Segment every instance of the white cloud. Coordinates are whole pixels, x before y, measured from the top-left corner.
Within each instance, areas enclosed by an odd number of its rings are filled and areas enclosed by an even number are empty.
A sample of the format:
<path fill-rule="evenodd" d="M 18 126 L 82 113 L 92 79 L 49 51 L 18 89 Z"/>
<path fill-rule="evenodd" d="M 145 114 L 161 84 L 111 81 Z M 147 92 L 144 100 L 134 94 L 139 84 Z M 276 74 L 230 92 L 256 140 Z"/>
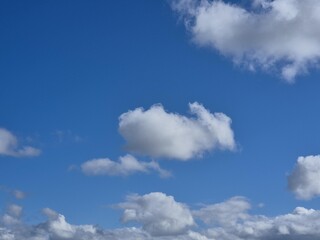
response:
<path fill-rule="evenodd" d="M 0 128 L 0 155 L 4 155 L 16 157 L 26 157 L 37 156 L 42 152 L 38 149 L 30 146 L 19 146 L 18 142 L 17 137 L 7 130 L 3 128 Z"/>
<path fill-rule="evenodd" d="M 294 192 L 297 198 L 307 200 L 320 195 L 320 155 L 316 156 L 298 157 L 297 163 L 292 172 L 288 177 L 288 186 L 291 191 Z"/>
<path fill-rule="evenodd" d="M 127 150 L 136 153 L 155 157 L 174 158 L 172 159 L 186 160 L 199 156 L 205 152 L 216 148 L 233 150 L 235 146 L 234 134 L 231 128 L 231 119 L 223 113 L 211 113 L 200 104 L 196 102 L 189 105 L 190 111 L 196 117 L 188 117 L 175 113 L 169 113 L 165 111 L 162 105 L 153 105 L 150 109 L 146 110 L 139 108 L 125 113 L 120 116 L 119 129 L 120 134 L 124 137 L 127 142 Z"/>
<path fill-rule="evenodd" d="M 205 0 L 200 1 L 196 0 L 172 0 L 174 9 L 180 13 L 184 18 L 188 29 L 192 33 L 194 42 L 202 46 L 209 46 L 217 50 L 224 55 L 232 58 L 235 63 L 245 65 L 250 69 L 261 68 L 265 70 L 277 69 L 287 81 L 292 82 L 297 75 L 306 73 L 308 69 L 319 65 L 320 53 L 320 19 L 319 15 L 320 7 L 320 2 L 317 0 L 252 0 L 252 7 L 248 9 L 238 5 L 216 0 L 211 1 Z"/>
<path fill-rule="evenodd" d="M 125 176 L 133 174 L 139 172 L 147 173 L 151 170 L 156 171 L 160 174 L 161 177 L 169 177 L 170 173 L 160 167 L 158 163 L 154 161 L 150 162 L 146 162 L 138 161 L 134 156 L 130 155 L 126 155 L 119 158 L 118 162 L 113 161 L 107 158 L 97 159 L 90 160 L 82 164 L 81 167 L 82 171 L 87 175 L 98 175 L 121 176 Z"/>
<path fill-rule="evenodd" d="M 224 202 L 210 205 L 209 205 L 202 208 L 198 210 L 193 211 L 193 215 L 201 220 L 207 224 L 211 224 L 216 223 L 221 224 L 225 224 L 225 225 L 234 223 L 240 219 L 246 219 L 249 215 L 245 212 L 250 209 L 250 205 L 246 198 L 240 197 L 234 197 Z"/>
<path fill-rule="evenodd" d="M 134 221 L 141 223 L 143 225 L 143 229 L 149 233 L 154 236 L 177 235 L 187 232 L 190 227 L 194 225 L 194 221 L 190 211 L 187 206 L 181 203 L 175 201 L 175 200 L 172 196 L 168 196 L 163 193 L 157 192 L 152 193 L 141 196 L 137 195 L 132 195 L 127 197 L 127 201 L 117 206 L 125 210 L 122 217 L 123 222 Z"/>
<path fill-rule="evenodd" d="M 271 217 L 249 214 L 250 204 L 246 198 L 240 197 L 234 197 L 224 202 L 212 204 L 192 211 L 183 203 L 176 202 L 174 198 L 163 193 L 152 193 L 141 196 L 135 195 L 128 196 L 127 201 L 116 205 L 123 210 L 123 221 L 135 221 L 142 226 L 113 229 L 103 229 L 95 225 L 74 225 L 67 222 L 66 217 L 48 208 L 42 211 L 47 217 L 47 221 L 33 225 L 28 225 L 20 220 L 22 208 L 15 205 L 10 206 L 7 211 L 0 219 L 0 240 L 107 240 L 202 240 L 316 240 L 320 239 L 320 210 L 308 209 L 299 206 L 291 213 Z M 204 223 L 195 222 L 199 220 Z"/>

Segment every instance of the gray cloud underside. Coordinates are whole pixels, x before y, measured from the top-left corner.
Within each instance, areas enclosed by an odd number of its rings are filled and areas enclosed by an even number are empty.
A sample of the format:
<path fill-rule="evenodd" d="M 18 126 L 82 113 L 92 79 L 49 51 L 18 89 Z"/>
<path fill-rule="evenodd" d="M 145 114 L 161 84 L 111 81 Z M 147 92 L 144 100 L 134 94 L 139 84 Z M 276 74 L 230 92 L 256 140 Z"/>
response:
<path fill-rule="evenodd" d="M 243 197 L 234 197 L 223 202 L 204 206 L 198 209 L 191 209 L 185 204 L 178 202 L 171 196 L 159 192 L 142 195 L 129 195 L 126 201 L 115 206 L 123 210 L 122 221 L 126 222 L 131 221 L 136 223 L 136 227 L 113 229 L 103 229 L 94 225 L 73 225 L 67 222 L 64 216 L 48 208 L 44 209 L 43 213 L 47 216 L 47 221 L 34 225 L 28 225 L 21 220 L 22 208 L 16 205 L 9 206 L 5 214 L 1 216 L 0 227 L 0 240 L 7 240 L 96 240 L 149 240 L 153 239 L 160 240 L 271 240 L 315 240 L 320 238 L 320 211 L 298 207 L 291 213 L 274 217 L 269 217 L 261 215 L 253 215 L 249 213 L 251 206 L 249 201 Z"/>

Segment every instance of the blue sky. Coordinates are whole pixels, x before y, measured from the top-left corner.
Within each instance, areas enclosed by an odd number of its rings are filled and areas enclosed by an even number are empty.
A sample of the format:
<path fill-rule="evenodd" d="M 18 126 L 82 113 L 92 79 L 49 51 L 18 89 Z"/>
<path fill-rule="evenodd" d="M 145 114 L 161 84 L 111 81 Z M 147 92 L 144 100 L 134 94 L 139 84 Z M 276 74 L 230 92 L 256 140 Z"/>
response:
<path fill-rule="evenodd" d="M 5 220 L 9 216 L 24 226 L 37 229 L 39 223 L 53 224 L 63 214 L 67 220 L 64 229 L 44 228 L 40 239 L 80 239 L 77 231 L 84 231 L 83 224 L 95 225 L 113 235 L 90 236 L 90 239 L 131 239 L 132 235 L 118 235 L 114 229 L 120 229 L 125 234 L 133 230 L 138 239 L 230 239 L 228 234 L 247 239 L 228 228 L 225 235 L 213 234 L 215 225 L 203 226 L 207 224 L 200 210 L 218 203 L 225 204 L 231 199 L 241 206 L 250 205 L 251 210 L 238 208 L 247 217 L 235 219 L 245 225 L 257 216 L 279 217 L 288 232 L 281 228 L 272 239 L 283 235 L 291 239 L 308 236 L 291 227 L 288 216 L 297 206 L 306 210 L 315 209 L 311 219 L 320 216 L 320 185 L 319 128 L 320 116 L 317 107 L 320 86 L 318 66 L 320 53 L 318 30 L 310 28 L 305 31 L 298 31 L 304 27 L 302 19 L 310 26 L 317 26 L 319 20 L 309 12 L 320 10 L 319 3 L 314 0 L 298 3 L 292 0 L 212 2 L 180 1 L 8 1 L 0 2 L 1 50 L 0 67 L 0 175 L 2 216 L 0 224 L 0 239 L 37 239 L 18 231 L 13 223 Z M 153 199 L 150 204 L 162 199 L 166 201 L 173 195 L 178 213 L 174 216 L 164 214 L 162 221 L 192 218 L 173 229 L 162 229 L 155 213 L 151 219 L 126 216 L 126 210 L 146 214 L 139 203 Z M 198 114 L 192 114 L 189 105 L 196 102 L 206 114 L 222 113 L 231 121 L 217 120 L 228 130 L 222 131 L 221 124 L 212 130 L 208 127 L 214 120 L 200 121 Z M 136 169 L 109 166 L 130 153 L 139 164 Z M 138 107 L 143 109 L 137 119 L 127 114 L 129 123 L 122 130 L 119 126 L 123 113 L 136 113 Z M 103 173 L 86 172 L 83 164 L 94 159 L 102 159 L 101 163 L 110 165 L 94 165 L 94 169 Z M 171 177 L 159 177 L 158 169 L 171 172 Z M 163 118 L 152 111 L 154 103 L 162 111 Z M 251 239 L 266 239 L 266 235 L 252 233 Z M 254 28 L 264 29 L 266 24 L 274 26 L 263 33 L 257 32 Z M 320 232 L 308 230 L 312 239 L 319 238 Z M 253 13 L 266 13 L 265 19 L 256 18 Z M 194 151 L 184 158 L 179 156 L 193 147 Z M 247 16 L 255 25 L 245 28 Z M 218 220 L 216 211 L 204 213 Z M 234 135 L 226 141 L 226 131 Z M 144 164 L 155 163 L 159 169 Z M 11 206 L 21 206 L 23 213 Z M 121 216 L 129 221 L 121 223 Z M 181 137 L 175 130 L 181 129 Z M 217 222 L 224 228 L 223 222 Z"/>

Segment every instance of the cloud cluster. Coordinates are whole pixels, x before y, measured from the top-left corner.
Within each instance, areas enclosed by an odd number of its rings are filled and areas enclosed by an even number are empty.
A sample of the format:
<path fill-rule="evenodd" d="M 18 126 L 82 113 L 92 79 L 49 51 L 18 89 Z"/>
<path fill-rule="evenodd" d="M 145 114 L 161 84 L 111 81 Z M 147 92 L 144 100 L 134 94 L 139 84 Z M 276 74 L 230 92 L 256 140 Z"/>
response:
<path fill-rule="evenodd" d="M 307 200 L 320 195 L 320 155 L 316 155 L 318 156 L 313 156 L 299 157 L 295 166 L 293 170 L 288 177 L 288 186 L 291 191 L 294 192 L 297 198 Z"/>
<path fill-rule="evenodd" d="M 123 136 L 127 143 L 126 148 L 129 152 L 145 155 L 154 158 L 166 158 L 182 160 L 189 160 L 192 158 L 201 156 L 205 152 L 216 148 L 232 150 L 236 147 L 233 131 L 231 127 L 231 119 L 223 113 L 211 113 L 199 103 L 196 102 L 189 105 L 190 111 L 196 117 L 189 117 L 174 113 L 169 113 L 165 111 L 162 105 L 153 105 L 150 109 L 146 110 L 139 108 L 122 114 L 119 118 L 119 132 Z M 107 158 L 102 158 L 94 159 L 84 162 L 81 166 L 81 171 L 87 175 L 127 176 L 136 173 L 147 173 L 151 171 L 157 171 L 161 177 L 168 177 L 172 174 L 166 170 L 162 169 L 157 161 L 144 162 L 139 160 L 130 154 L 119 158 L 119 161 L 114 161 Z"/>
<path fill-rule="evenodd" d="M 6 212 L 0 219 L 0 239 L 5 240 L 116 240 L 124 239 L 129 240 L 241 240 L 315 240 L 320 238 L 320 211 L 298 207 L 291 213 L 270 217 L 259 215 L 253 215 L 249 213 L 251 206 L 248 200 L 243 197 L 234 197 L 223 202 L 205 206 L 198 209 L 191 209 L 185 204 L 178 202 L 172 197 L 160 192 L 143 195 L 131 195 L 127 197 L 126 201 L 116 206 L 123 210 L 122 221 L 134 221 L 141 226 L 112 229 L 103 229 L 95 225 L 75 225 L 68 223 L 64 216 L 48 208 L 42 210 L 47 217 L 47 221 L 34 225 L 28 225 L 21 220 L 22 208 L 16 205 L 9 206 Z"/>
<path fill-rule="evenodd" d="M 82 164 L 81 167 L 82 171 L 87 175 L 97 176 L 98 175 L 121 176 L 127 176 L 138 172 L 147 173 L 151 170 L 155 171 L 159 173 L 161 177 L 166 177 L 171 176 L 169 172 L 161 168 L 158 163 L 154 161 L 150 162 L 146 162 L 138 161 L 134 156 L 130 155 L 126 155 L 119 158 L 118 162 L 111 160 L 107 158 L 97 159 L 90 160 Z"/>
<path fill-rule="evenodd" d="M 245 65 L 250 69 L 261 68 L 265 70 L 269 70 L 274 69 L 279 70 L 283 78 L 290 82 L 294 80 L 296 75 L 306 73 L 308 69 L 319 65 L 320 53 L 320 19 L 319 15 L 320 7 L 320 2 L 317 0 L 252 0 L 252 6 L 248 8 L 218 0 L 209 1 L 207 0 L 172 0 L 174 9 L 184 17 L 188 30 L 192 33 L 194 42 L 202 46 L 208 46 L 218 50 L 222 54 L 232 58 L 235 63 Z"/>
<path fill-rule="evenodd" d="M 127 150 L 131 152 L 158 158 L 168 158 L 182 160 L 187 160 L 199 156 L 205 152 L 216 148 L 233 150 L 235 146 L 234 134 L 231 128 L 231 119 L 223 113 L 211 113 L 200 104 L 196 102 L 189 105 L 190 111 L 195 117 L 188 117 L 175 113 L 169 113 L 165 111 L 162 105 L 153 105 L 150 109 L 146 110 L 139 108 L 122 114 L 119 119 L 119 132 L 125 139 L 127 143 Z"/>
<path fill-rule="evenodd" d="M 0 128 L 0 155 L 3 155 L 15 157 L 28 157 L 37 156 L 42 152 L 38 149 L 30 146 L 19 146 L 18 140 L 16 136 L 15 136 L 9 131 L 3 128 Z"/>

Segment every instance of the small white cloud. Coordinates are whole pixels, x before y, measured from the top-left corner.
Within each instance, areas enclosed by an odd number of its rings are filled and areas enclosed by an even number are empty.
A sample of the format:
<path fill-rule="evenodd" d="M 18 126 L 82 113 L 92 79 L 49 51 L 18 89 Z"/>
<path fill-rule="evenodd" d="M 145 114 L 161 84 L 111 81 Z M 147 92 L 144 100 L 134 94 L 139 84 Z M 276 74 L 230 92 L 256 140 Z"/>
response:
<path fill-rule="evenodd" d="M 260 68 L 267 70 L 277 69 L 285 80 L 292 83 L 297 75 L 306 73 L 310 67 L 318 67 L 320 58 L 320 30 L 318 27 L 320 23 L 319 10 L 320 12 L 320 2 L 317 0 L 252 0 L 252 7 L 247 9 L 236 4 L 227 3 L 220 0 L 215 0 L 211 1 L 205 0 L 200 1 L 196 0 L 172 0 L 174 9 L 184 17 L 188 30 L 192 33 L 194 42 L 202 46 L 208 46 L 218 50 L 222 54 L 232 58 L 235 63 L 246 65 L 249 69 Z"/>
<path fill-rule="evenodd" d="M 134 221 L 141 223 L 143 225 L 143 229 L 145 230 L 153 236 L 179 235 L 180 234 L 186 233 L 189 228 L 194 225 L 194 221 L 190 211 L 187 206 L 181 203 L 175 201 L 175 199 L 171 196 L 167 196 L 166 194 L 158 192 L 154 192 L 142 196 L 136 195 L 132 195 L 127 197 L 127 201 L 117 206 L 125 210 L 122 217 L 123 222 Z"/>
<path fill-rule="evenodd" d="M 299 157 L 295 166 L 293 170 L 288 177 L 288 186 L 291 191 L 295 194 L 297 198 L 307 200 L 320 195 L 320 155 L 315 156 Z"/>
<path fill-rule="evenodd" d="M 19 146 L 17 138 L 12 133 L 7 130 L 3 128 L 0 128 L 0 155 L 4 155 L 16 157 L 28 157 L 37 156 L 42 152 L 38 149 L 33 147 L 27 146 Z"/>
<path fill-rule="evenodd" d="M 161 177 L 169 177 L 170 173 L 160 167 L 158 163 L 154 161 L 150 162 L 145 162 L 139 161 L 131 155 L 126 155 L 119 158 L 118 162 L 111 160 L 107 158 L 96 159 L 90 160 L 82 164 L 81 167 L 82 171 L 87 175 L 95 175 L 95 176 L 99 175 L 120 176 L 125 176 L 140 172 L 147 173 L 151 170 L 155 171 L 159 173 Z"/>
<path fill-rule="evenodd" d="M 150 109 L 146 110 L 139 108 L 122 114 L 119 119 L 119 132 L 124 137 L 127 142 L 126 149 L 132 152 L 153 157 L 162 157 L 183 160 L 187 160 L 201 155 L 205 152 L 216 148 L 232 150 L 235 146 L 234 134 L 231 128 L 231 119 L 223 113 L 211 113 L 200 104 L 196 102 L 189 105 L 190 111 L 195 117 L 188 117 L 175 113 L 169 113 L 165 111 L 162 105 L 153 105 Z"/>

